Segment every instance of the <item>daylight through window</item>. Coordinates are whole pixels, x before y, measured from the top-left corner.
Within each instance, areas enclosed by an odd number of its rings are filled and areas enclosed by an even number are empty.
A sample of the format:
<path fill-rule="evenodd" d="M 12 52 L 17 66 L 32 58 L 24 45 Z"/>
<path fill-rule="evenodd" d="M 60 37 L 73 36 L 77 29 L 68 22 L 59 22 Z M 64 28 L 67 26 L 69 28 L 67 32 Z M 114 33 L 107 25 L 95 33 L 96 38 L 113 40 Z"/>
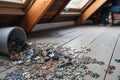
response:
<path fill-rule="evenodd" d="M 71 0 L 67 6 L 64 8 L 67 10 L 71 9 L 69 8 L 76 9 L 81 9 L 87 4 L 89 0 Z"/>

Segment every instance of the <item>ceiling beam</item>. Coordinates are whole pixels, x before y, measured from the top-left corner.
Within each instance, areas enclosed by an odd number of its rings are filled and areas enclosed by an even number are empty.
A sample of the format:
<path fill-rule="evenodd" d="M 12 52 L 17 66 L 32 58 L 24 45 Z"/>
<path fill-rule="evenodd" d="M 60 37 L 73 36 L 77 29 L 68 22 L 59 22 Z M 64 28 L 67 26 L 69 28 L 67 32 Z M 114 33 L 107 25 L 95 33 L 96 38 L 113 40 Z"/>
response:
<path fill-rule="evenodd" d="M 79 16 L 75 22 L 75 25 L 80 25 L 81 24 L 86 20 L 97 10 L 108 0 L 96 0 L 89 6 L 91 7 L 88 7 L 85 11 L 84 13 L 83 11 L 83 14 Z"/>
<path fill-rule="evenodd" d="M 34 27 L 39 21 L 43 16 L 48 9 L 52 4 L 54 1 L 55 0 L 36 0 L 32 6 L 28 11 L 22 21 L 21 20 L 20 26 L 24 28 L 24 29 L 27 33 L 31 32 L 31 31 Z"/>
<path fill-rule="evenodd" d="M 51 18 L 49 22 L 53 22 L 51 21 L 54 20 L 56 16 L 62 12 L 62 9 L 63 11 L 66 6 L 70 1 L 71 0 L 66 0 L 63 4 L 57 11 L 55 15 Z"/>

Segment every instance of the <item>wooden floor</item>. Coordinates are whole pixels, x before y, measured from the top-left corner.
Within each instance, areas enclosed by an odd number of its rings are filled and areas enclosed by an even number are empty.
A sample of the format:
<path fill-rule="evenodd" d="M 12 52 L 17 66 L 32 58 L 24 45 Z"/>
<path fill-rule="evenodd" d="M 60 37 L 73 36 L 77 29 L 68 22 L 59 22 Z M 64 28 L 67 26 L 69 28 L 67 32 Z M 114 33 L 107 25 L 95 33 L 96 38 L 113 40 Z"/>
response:
<path fill-rule="evenodd" d="M 49 30 L 34 32 L 28 37 L 28 42 L 32 42 L 49 43 L 58 43 L 59 46 L 72 47 L 79 50 L 80 48 L 81 50 L 81 46 L 84 46 L 88 48 L 91 48 L 92 51 L 89 53 L 84 55 L 90 56 L 99 60 L 101 60 L 105 62 L 105 64 L 101 66 L 100 66 L 96 64 L 88 65 L 91 70 L 100 74 L 100 77 L 98 78 L 93 78 L 88 76 L 84 78 L 87 80 L 119 80 L 118 77 L 120 74 L 120 63 L 115 62 L 115 59 L 120 59 L 120 27 L 116 26 L 112 27 L 108 27 L 94 26 L 80 26 L 76 27 L 60 28 L 59 29 Z M 110 65 L 114 65 L 116 68 L 113 72 L 112 74 L 107 74 L 104 70 Z M 6 70 L 2 71 L 0 68 L 1 73 L 0 74 L 2 77 L 7 72 L 9 72 L 15 68 L 14 66 L 13 68 Z"/>

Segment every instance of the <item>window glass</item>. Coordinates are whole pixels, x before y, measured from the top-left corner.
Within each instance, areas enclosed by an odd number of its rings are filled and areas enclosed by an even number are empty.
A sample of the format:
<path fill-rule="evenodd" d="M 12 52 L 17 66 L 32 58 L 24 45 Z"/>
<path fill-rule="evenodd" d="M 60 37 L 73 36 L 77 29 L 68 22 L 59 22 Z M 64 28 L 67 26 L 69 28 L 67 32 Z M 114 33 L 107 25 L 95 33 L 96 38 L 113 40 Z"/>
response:
<path fill-rule="evenodd" d="M 86 5 L 89 0 L 71 0 L 67 6 L 64 8 L 67 10 L 71 8 L 74 9 L 81 9 Z"/>

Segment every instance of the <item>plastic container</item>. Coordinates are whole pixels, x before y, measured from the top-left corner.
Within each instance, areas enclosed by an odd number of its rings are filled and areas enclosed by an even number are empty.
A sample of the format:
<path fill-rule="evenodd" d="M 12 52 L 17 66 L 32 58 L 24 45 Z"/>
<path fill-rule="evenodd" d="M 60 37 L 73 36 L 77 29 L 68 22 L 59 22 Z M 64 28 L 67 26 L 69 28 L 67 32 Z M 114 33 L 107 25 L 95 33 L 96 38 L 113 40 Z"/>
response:
<path fill-rule="evenodd" d="M 0 53 L 7 54 L 5 55 L 10 55 L 9 48 L 8 50 L 8 45 L 9 39 L 13 39 L 17 38 L 25 42 L 27 41 L 26 34 L 24 30 L 20 27 L 8 27 L 6 28 L 0 28 Z"/>

